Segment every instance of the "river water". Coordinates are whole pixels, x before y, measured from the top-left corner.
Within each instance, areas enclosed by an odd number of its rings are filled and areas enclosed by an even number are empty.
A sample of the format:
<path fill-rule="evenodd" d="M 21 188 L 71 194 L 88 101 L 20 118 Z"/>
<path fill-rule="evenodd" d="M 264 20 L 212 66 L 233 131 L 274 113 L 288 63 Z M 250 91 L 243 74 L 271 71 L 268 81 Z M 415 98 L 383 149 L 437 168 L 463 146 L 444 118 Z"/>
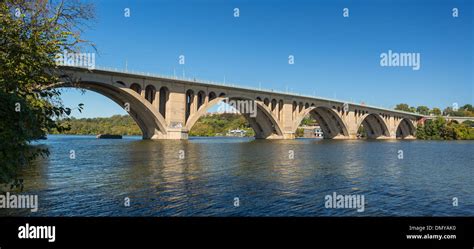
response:
<path fill-rule="evenodd" d="M 0 209 L 0 216 L 335 216 L 474 216 L 474 141 L 386 141 L 301 139 L 291 140 L 255 140 L 251 138 L 192 138 L 186 141 L 147 141 L 137 137 L 126 137 L 120 140 L 97 139 L 93 136 L 78 136 L 50 135 L 47 140 L 39 142 L 38 146 L 48 147 L 52 155 L 23 171 L 22 176 L 25 180 L 23 194 L 37 194 L 39 199 L 39 208 L 37 212 L 23 209 Z M 326 196 L 335 193 L 345 195 L 364 195 L 364 212 L 351 208 L 325 208 Z M 73 151 L 76 159 L 70 159 Z M 125 205 L 128 199 L 130 206 Z"/>

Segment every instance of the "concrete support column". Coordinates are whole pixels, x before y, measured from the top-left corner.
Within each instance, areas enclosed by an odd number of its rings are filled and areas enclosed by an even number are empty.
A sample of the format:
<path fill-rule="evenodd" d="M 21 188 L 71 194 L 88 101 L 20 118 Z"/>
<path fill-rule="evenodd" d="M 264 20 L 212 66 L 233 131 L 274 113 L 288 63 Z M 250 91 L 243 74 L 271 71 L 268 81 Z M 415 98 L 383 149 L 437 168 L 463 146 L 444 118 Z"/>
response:
<path fill-rule="evenodd" d="M 354 110 L 350 110 L 346 116 L 345 119 L 346 124 L 348 125 L 347 129 L 349 134 L 349 138 L 352 139 L 353 139 L 357 138 L 357 134 L 359 118 L 358 115 L 356 115 Z"/>
<path fill-rule="evenodd" d="M 155 93 L 154 101 L 153 102 L 153 106 L 155 109 L 156 110 L 160 111 L 159 110 L 160 95 L 160 91 L 158 90 L 156 90 Z"/>
<path fill-rule="evenodd" d="M 295 137 L 295 132 L 293 129 L 294 116 L 293 109 L 293 104 L 291 100 L 284 100 L 283 102 L 283 106 L 281 114 L 280 127 L 282 127 L 283 131 L 283 138 L 286 139 L 294 139 Z"/>
<path fill-rule="evenodd" d="M 185 118 L 186 102 L 185 93 L 179 92 L 174 91 L 170 89 L 169 98 L 167 105 L 166 120 L 168 124 L 167 131 L 167 139 L 187 139 L 188 135 L 188 131 L 185 128 Z"/>
<path fill-rule="evenodd" d="M 284 103 L 280 108 L 280 104 L 279 106 L 278 113 L 278 118 L 279 122 L 282 122 L 283 120 L 283 109 Z"/>
<path fill-rule="evenodd" d="M 191 107 L 191 110 L 190 115 L 192 115 L 196 113 L 197 111 L 198 98 L 198 94 L 196 93 L 195 92 L 193 99 Z"/>
<path fill-rule="evenodd" d="M 402 123 L 402 120 L 395 120 L 395 117 L 391 116 L 389 119 L 388 123 L 387 125 L 390 132 L 390 137 L 394 139 L 396 139 L 397 130 L 400 124 L 401 121 Z M 409 133 L 409 130 L 406 131 Z M 416 126 L 415 127 L 416 129 Z"/>
<path fill-rule="evenodd" d="M 274 114 L 275 118 L 277 118 L 278 121 L 279 119 L 278 111 L 279 109 L 279 103 L 277 100 L 275 107 L 273 111 L 273 116 Z"/>
<path fill-rule="evenodd" d="M 291 103 L 291 111 L 292 115 L 291 118 L 293 122 L 294 120 L 295 122 L 297 113 L 298 107 L 296 104 L 296 109 L 293 110 L 294 106 L 293 108 L 293 103 Z"/>

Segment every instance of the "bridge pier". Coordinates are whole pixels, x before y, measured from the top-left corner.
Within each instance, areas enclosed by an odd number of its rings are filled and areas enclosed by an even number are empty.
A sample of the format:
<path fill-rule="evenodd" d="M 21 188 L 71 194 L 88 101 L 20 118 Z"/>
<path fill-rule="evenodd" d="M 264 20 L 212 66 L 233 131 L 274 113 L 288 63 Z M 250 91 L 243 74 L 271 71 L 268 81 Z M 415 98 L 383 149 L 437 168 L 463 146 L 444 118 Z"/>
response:
<path fill-rule="evenodd" d="M 188 131 L 183 129 L 178 129 L 168 128 L 166 133 L 165 134 L 161 133 L 157 133 L 155 134 L 150 138 L 148 139 L 157 140 L 184 140 L 188 139 Z"/>
<path fill-rule="evenodd" d="M 284 133 L 283 134 L 282 140 L 283 139 L 289 139 L 287 140 L 295 139 L 296 137 L 294 132 L 286 132 Z"/>

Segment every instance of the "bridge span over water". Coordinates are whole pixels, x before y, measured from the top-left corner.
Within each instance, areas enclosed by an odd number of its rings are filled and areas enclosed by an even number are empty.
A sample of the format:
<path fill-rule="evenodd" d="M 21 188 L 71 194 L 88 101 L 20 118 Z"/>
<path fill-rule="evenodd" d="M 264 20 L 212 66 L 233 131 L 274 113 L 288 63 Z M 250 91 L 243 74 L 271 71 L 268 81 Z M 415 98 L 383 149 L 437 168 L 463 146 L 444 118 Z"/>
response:
<path fill-rule="evenodd" d="M 317 120 L 323 131 L 325 138 L 340 139 L 356 139 L 359 128 L 362 124 L 370 139 L 407 139 L 414 138 L 416 123 L 425 116 L 418 114 L 335 100 L 289 93 L 272 91 L 190 80 L 101 69 L 90 69 L 74 67 L 60 67 L 61 81 L 54 87 L 72 87 L 85 89 L 97 92 L 111 99 L 126 109 L 141 129 L 144 139 L 187 139 L 189 131 L 201 116 L 205 114 L 213 106 L 224 100 L 247 100 L 256 104 L 256 115 L 242 113 L 255 132 L 256 138 L 275 139 L 294 139 L 297 128 L 306 115 L 310 115 Z"/>

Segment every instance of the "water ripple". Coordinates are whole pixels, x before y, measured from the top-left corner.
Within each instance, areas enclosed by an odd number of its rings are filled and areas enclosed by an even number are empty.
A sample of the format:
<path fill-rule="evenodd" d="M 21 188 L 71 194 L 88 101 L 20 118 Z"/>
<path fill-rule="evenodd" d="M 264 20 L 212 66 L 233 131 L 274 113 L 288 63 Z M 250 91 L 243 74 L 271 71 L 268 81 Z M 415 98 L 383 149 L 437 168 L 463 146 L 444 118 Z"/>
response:
<path fill-rule="evenodd" d="M 474 215 L 474 181 L 473 157 L 474 141 L 343 141 L 300 139 L 290 141 L 280 140 L 269 141 L 244 138 L 193 138 L 187 141 L 143 141 L 136 137 L 126 137 L 121 140 L 98 140 L 90 136 L 52 136 L 40 146 L 48 146 L 52 156 L 21 172 L 25 181 L 25 194 L 39 194 L 40 208 L 35 214 L 25 210 L 1 209 L 0 215 L 41 216 L 470 216 Z M 354 209 L 325 209 L 325 195 L 340 194 L 365 195 L 365 212 L 358 212 Z M 70 150 L 76 150 L 76 159 L 69 159 Z M 397 150 L 404 150 L 404 159 L 398 159 Z M 454 197 L 458 198 L 460 206 L 454 207 L 452 203 Z M 185 159 L 179 159 L 179 150 L 185 151 Z M 125 206 L 125 198 L 129 198 L 131 206 Z M 294 158 L 289 157 L 290 150 L 294 152 Z"/>

